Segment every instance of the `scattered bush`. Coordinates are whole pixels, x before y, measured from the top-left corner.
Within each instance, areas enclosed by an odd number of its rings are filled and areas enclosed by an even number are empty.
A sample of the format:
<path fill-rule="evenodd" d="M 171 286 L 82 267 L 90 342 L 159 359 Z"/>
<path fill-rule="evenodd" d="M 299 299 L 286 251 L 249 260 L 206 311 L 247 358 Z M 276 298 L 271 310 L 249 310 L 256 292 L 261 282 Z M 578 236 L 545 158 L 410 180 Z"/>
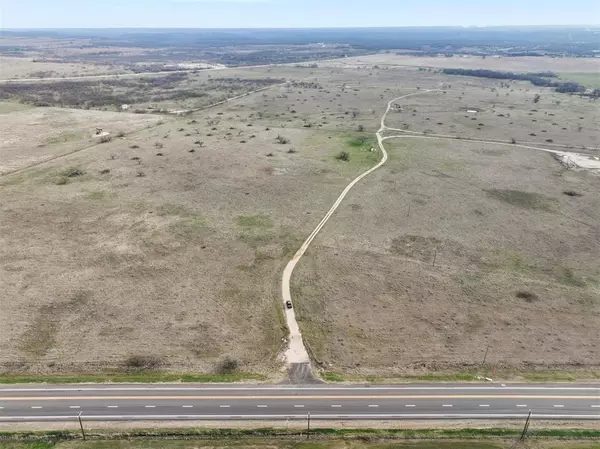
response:
<path fill-rule="evenodd" d="M 193 148 L 191 149 L 189 149 L 188 152 L 190 153 L 194 153 L 195 151 L 195 149 Z"/>
<path fill-rule="evenodd" d="M 217 372 L 220 374 L 230 374 L 236 371 L 240 363 L 235 359 L 229 356 L 225 356 L 217 365 Z"/>
<path fill-rule="evenodd" d="M 139 147 L 139 145 L 135 144 L 128 147 L 131 149 L 138 149 Z"/>
<path fill-rule="evenodd" d="M 160 142 L 155 142 L 154 146 L 157 148 L 163 148 L 164 146 L 164 144 Z"/>
<path fill-rule="evenodd" d="M 160 365 L 160 361 L 154 357 L 150 356 L 133 355 L 129 357 L 124 361 L 124 365 L 126 369 L 139 371 L 146 370 L 151 370 L 155 369 Z"/>
<path fill-rule="evenodd" d="M 116 137 L 120 138 L 125 136 L 125 132 L 121 131 L 119 131 L 118 133 L 117 131 Z"/>
<path fill-rule="evenodd" d="M 297 152 L 298 151 L 293 148 L 291 148 L 286 152 L 289 154 L 293 154 Z"/>
<path fill-rule="evenodd" d="M 156 152 L 156 156 L 163 156 L 163 153 L 162 152 L 158 152 L 157 154 Z"/>
<path fill-rule="evenodd" d="M 106 174 L 110 173 L 110 169 L 102 169 L 101 171 L 100 169 L 100 174 Z"/>
<path fill-rule="evenodd" d="M 578 197 L 582 196 L 582 194 L 578 192 L 572 190 L 569 190 L 561 192 L 565 195 L 573 197 Z"/>
<path fill-rule="evenodd" d="M 551 143 L 553 143 L 553 139 L 546 139 L 546 142 Z"/>
<path fill-rule="evenodd" d="M 137 177 L 145 177 L 145 173 L 142 171 L 138 171 L 137 173 Z"/>
<path fill-rule="evenodd" d="M 518 298 L 523 299 L 528 302 L 532 302 L 537 300 L 539 299 L 537 295 L 537 294 L 534 293 L 529 291 L 520 290 L 516 292 L 515 296 Z"/>
<path fill-rule="evenodd" d="M 510 139 L 510 143 L 512 144 L 516 144 L 517 143 L 515 138 L 514 137 Z"/>
<path fill-rule="evenodd" d="M 130 159 L 136 161 L 142 160 L 141 159 L 141 158 L 136 156 L 135 156 Z"/>
<path fill-rule="evenodd" d="M 78 168 L 68 168 L 61 171 L 61 175 L 64 177 L 73 178 L 81 176 L 85 174 L 86 173 L 82 170 Z"/>
<path fill-rule="evenodd" d="M 112 140 L 112 136 L 108 135 L 104 135 L 100 137 L 99 140 L 100 143 L 107 143 L 111 141 Z"/>
<path fill-rule="evenodd" d="M 280 144 L 287 144 L 291 141 L 289 139 L 280 135 L 279 134 L 276 138 L 276 141 Z"/>
<path fill-rule="evenodd" d="M 55 182 L 56 185 L 64 185 L 68 183 L 68 178 L 64 177 L 59 177 Z"/>
<path fill-rule="evenodd" d="M 345 161 L 349 161 L 350 159 L 350 155 L 349 153 L 345 151 L 341 151 L 334 157 L 338 160 Z"/>

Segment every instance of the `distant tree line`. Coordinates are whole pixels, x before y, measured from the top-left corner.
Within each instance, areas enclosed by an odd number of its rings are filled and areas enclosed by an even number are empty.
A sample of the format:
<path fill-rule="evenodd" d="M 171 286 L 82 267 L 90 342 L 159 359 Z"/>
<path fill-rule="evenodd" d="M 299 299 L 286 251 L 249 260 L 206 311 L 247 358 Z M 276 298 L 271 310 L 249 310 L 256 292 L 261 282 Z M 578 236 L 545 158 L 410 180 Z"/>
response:
<path fill-rule="evenodd" d="M 442 69 L 442 73 L 450 75 L 460 75 L 478 77 L 497 79 L 506 79 L 524 81 L 529 81 L 533 84 L 540 87 L 552 87 L 556 92 L 567 93 L 580 93 L 586 91 L 585 87 L 576 82 L 566 81 L 554 81 L 550 78 L 556 77 L 555 73 L 550 75 L 544 71 L 542 77 L 540 73 L 528 73 L 522 74 L 510 72 L 505 72 L 482 69 L 471 69 L 449 68 L 447 69 Z"/>

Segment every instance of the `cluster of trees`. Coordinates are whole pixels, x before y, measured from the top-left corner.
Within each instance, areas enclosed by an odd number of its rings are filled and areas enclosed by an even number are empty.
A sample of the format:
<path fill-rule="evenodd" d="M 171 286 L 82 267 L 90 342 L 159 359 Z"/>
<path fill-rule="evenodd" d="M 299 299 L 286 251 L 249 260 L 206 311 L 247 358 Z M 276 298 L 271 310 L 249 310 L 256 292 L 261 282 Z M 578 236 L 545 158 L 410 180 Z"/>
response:
<path fill-rule="evenodd" d="M 450 75 L 459 75 L 499 79 L 505 79 L 525 81 L 529 81 L 536 86 L 545 87 L 552 87 L 556 92 L 567 93 L 585 92 L 585 87 L 575 82 L 565 81 L 567 82 L 551 80 L 557 76 L 550 72 L 528 73 L 522 74 L 510 72 L 506 72 L 483 69 L 472 69 L 449 68 L 442 69 L 442 73 Z"/>

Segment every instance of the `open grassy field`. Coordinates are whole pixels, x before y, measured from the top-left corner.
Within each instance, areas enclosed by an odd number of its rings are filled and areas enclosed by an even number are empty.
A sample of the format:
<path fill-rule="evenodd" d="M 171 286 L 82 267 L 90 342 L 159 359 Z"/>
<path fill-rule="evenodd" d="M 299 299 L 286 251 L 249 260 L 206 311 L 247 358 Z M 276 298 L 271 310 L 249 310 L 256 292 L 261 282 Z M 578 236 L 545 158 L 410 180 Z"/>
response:
<path fill-rule="evenodd" d="M 564 72 L 579 72 L 589 74 L 597 74 L 600 69 L 600 58 L 565 58 L 543 57 L 485 57 L 469 55 L 456 55 L 452 57 L 438 56 L 439 57 L 423 56 L 399 55 L 388 53 L 370 55 L 347 58 L 336 63 L 346 65 L 369 66 L 376 65 L 385 66 L 414 66 L 440 68 L 466 68 L 521 72 L 538 72 L 543 71 Z"/>
<path fill-rule="evenodd" d="M 75 63 L 47 62 L 42 59 L 4 56 L 0 56 L 0 79 L 32 78 L 63 77 L 127 73 L 127 71 L 116 66 L 106 64 L 106 65 Z M 0 51 L 2 48 L 2 40 L 0 40 Z"/>
<path fill-rule="evenodd" d="M 110 112 L 53 108 L 35 108 L 20 103 L 0 102 L 0 175 L 22 168 L 98 143 L 99 139 L 95 134 L 97 128 L 101 128 L 113 138 L 117 139 L 119 135 L 138 131 L 162 120 L 161 116 Z"/>
<path fill-rule="evenodd" d="M 305 336 L 321 365 L 328 370 L 364 375 L 409 374 L 431 369 L 455 369 L 478 366 L 490 344 L 487 362 L 494 366 L 572 366 L 594 364 L 600 342 L 593 330 L 598 324 L 600 309 L 598 258 L 600 243 L 598 236 L 600 178 L 584 173 L 562 173 L 549 154 L 476 143 L 407 138 L 387 142 L 391 159 L 370 181 L 352 193 L 301 262 L 293 286 L 300 301 L 297 310 Z M 572 197 L 563 193 L 573 189 L 582 196 Z"/>
<path fill-rule="evenodd" d="M 0 288 L 3 292 L 3 312 L 0 316 L 0 371 L 21 374 L 161 370 L 215 374 L 236 370 L 278 377 L 284 331 L 279 284 L 284 266 L 351 179 L 378 161 L 374 135 L 389 99 L 450 83 L 452 92 L 411 97 L 410 104 L 427 112 L 441 130 L 478 134 L 452 108 L 457 85 L 488 115 L 483 136 L 507 140 L 518 131 L 525 138 L 526 125 L 503 133 L 503 121 L 487 112 L 494 95 L 485 80 L 452 78 L 414 68 L 365 69 L 324 64 L 319 67 L 275 67 L 227 70 L 227 79 L 286 79 L 287 83 L 184 117 L 4 105 L 7 165 L 21 171 L 0 177 Z M 318 361 L 329 371 L 360 375 L 394 375 L 441 367 L 450 369 L 477 364 L 490 342 L 489 362 L 513 369 L 525 366 L 575 367 L 597 359 L 598 289 L 598 178 L 584 172 L 566 171 L 546 153 L 482 143 L 407 139 L 389 141 L 390 163 L 359 184 L 315 241 L 292 278 L 293 295 L 305 337 Z M 594 144 L 593 106 L 563 95 L 564 114 L 553 105 L 550 93 L 542 92 L 541 103 L 568 127 L 552 137 L 570 144 Z M 113 134 L 125 128 L 125 135 L 95 146 L 90 134 L 98 125 Z M 515 90 L 520 124 L 528 113 L 529 92 Z M 410 130 L 425 126 L 425 118 L 410 113 Z M 405 112 L 390 114 L 390 124 L 402 125 Z M 233 95 L 239 91 L 222 89 L 219 95 Z M 562 191 L 574 191 L 582 196 L 566 196 Z M 225 355 L 237 363 L 223 365 Z M 437 249 L 435 268 L 430 264 Z"/>

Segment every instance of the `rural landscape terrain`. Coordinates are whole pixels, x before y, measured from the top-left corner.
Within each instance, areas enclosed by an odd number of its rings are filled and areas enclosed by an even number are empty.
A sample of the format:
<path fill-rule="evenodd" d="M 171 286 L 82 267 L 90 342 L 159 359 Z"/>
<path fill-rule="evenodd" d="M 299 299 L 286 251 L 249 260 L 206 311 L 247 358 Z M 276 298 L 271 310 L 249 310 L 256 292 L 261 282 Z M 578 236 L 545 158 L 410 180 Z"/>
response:
<path fill-rule="evenodd" d="M 508 54 L 492 45 L 472 49 L 469 42 L 457 42 L 449 54 L 432 44 L 425 50 L 392 46 L 375 49 L 337 37 L 339 43 L 279 43 L 267 33 L 245 47 L 220 37 L 220 46 L 188 46 L 184 33 L 159 49 L 138 38 L 6 33 L 0 40 L 0 328 L 0 371 L 5 377 L 136 372 L 200 373 L 228 380 L 282 380 L 286 375 L 289 314 L 282 301 L 282 272 L 306 239 L 312 237 L 289 280 L 296 320 L 315 375 L 329 381 L 406 378 L 473 379 L 475 375 L 559 380 L 600 378 L 600 59 L 587 46 L 546 48 L 542 54 Z M 351 181 L 381 161 L 386 162 L 354 185 L 316 235 L 311 234 Z"/>

